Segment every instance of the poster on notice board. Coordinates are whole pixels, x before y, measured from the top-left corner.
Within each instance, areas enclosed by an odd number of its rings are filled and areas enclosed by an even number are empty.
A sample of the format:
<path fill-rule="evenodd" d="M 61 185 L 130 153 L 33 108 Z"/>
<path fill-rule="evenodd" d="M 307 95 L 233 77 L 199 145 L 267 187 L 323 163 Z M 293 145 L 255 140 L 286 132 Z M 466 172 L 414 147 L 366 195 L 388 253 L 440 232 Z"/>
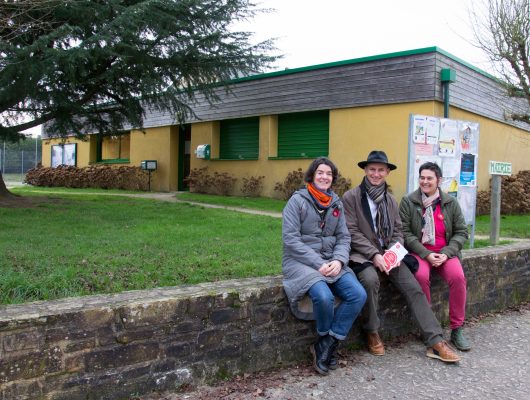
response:
<path fill-rule="evenodd" d="M 441 190 L 457 198 L 464 214 L 467 224 L 474 225 L 475 219 L 476 200 L 477 190 L 477 176 L 479 133 L 479 124 L 474 122 L 421 115 L 411 115 L 409 127 L 409 153 L 407 183 L 407 189 L 409 193 L 419 188 L 419 168 L 423 163 L 428 161 L 437 163 L 442 168 L 442 175 Z"/>

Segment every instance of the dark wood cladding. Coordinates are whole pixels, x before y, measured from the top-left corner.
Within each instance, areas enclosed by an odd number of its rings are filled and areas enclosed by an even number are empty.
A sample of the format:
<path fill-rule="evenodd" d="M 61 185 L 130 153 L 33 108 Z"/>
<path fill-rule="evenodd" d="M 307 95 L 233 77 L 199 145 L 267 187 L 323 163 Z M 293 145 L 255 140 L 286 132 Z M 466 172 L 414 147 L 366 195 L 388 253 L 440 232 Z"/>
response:
<path fill-rule="evenodd" d="M 218 89 L 219 100 L 214 104 L 209 104 L 203 96 L 198 96 L 192 107 L 197 116 L 190 118 L 188 122 L 206 121 L 307 111 L 402 103 L 433 100 L 443 102 L 443 92 L 440 77 L 441 68 L 450 68 L 456 71 L 456 82 L 450 84 L 450 105 L 486 117 L 506 123 L 512 122 L 504 120 L 504 110 L 527 110 L 528 106 L 525 101 L 510 99 L 504 96 L 502 86 L 489 76 L 444 53 L 434 51 L 425 53 L 400 55 L 400 56 L 348 63 L 298 71 L 281 75 L 265 76 L 234 83 L 228 93 L 223 89 Z M 175 123 L 173 116 L 154 111 L 146 114 L 145 127 L 170 125 Z M 511 123 L 522 129 L 529 130 L 524 124 Z"/>
<path fill-rule="evenodd" d="M 494 79 L 442 54 L 436 53 L 437 58 L 436 75 L 440 76 L 441 69 L 450 68 L 456 71 L 456 82 L 450 84 L 450 105 L 497 121 L 514 125 L 522 129 L 530 130 L 526 124 L 505 120 L 505 110 L 519 110 L 522 112 L 528 112 L 528 105 L 526 100 L 509 98 L 505 94 L 502 85 Z M 442 83 L 438 81 L 436 89 L 436 98 L 443 101 L 442 88 Z"/>
<path fill-rule="evenodd" d="M 219 89 L 219 101 L 213 105 L 209 105 L 203 97 L 199 96 L 193 108 L 198 117 L 189 122 L 216 120 L 222 119 L 305 111 L 343 108 L 428 100 L 434 98 L 437 79 L 435 72 L 435 53 L 426 53 L 350 64 L 263 78 L 235 83 L 228 94 Z M 166 125 L 171 122 L 168 116 L 152 114 L 146 116 L 146 127 Z"/>

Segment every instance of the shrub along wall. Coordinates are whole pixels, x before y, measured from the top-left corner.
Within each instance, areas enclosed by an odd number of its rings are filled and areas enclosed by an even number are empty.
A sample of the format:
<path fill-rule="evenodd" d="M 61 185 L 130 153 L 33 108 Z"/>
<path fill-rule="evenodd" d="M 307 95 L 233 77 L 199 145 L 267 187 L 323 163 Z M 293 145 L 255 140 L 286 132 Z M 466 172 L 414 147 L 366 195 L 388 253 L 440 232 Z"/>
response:
<path fill-rule="evenodd" d="M 237 280 L 143 291 L 133 291 L 115 295 L 91 296 L 0 307 L 0 399 L 122 399 L 155 390 L 171 390 L 185 384 L 196 384 L 224 378 L 231 375 L 268 369 L 308 360 L 308 346 L 314 338 L 314 323 L 294 319 L 289 311 L 281 284 L 281 276 L 255 279 Z M 523 242 L 512 245 L 465 251 L 464 261 L 468 283 L 468 316 L 501 309 L 530 300 L 530 242 Z M 415 331 L 402 297 L 387 282 L 383 280 L 380 303 L 384 337 L 400 335 Z M 433 306 L 439 318 L 447 321 L 447 290 L 439 279 L 434 279 L 432 292 Z M 351 345 L 362 344 L 357 323 L 347 341 Z"/>

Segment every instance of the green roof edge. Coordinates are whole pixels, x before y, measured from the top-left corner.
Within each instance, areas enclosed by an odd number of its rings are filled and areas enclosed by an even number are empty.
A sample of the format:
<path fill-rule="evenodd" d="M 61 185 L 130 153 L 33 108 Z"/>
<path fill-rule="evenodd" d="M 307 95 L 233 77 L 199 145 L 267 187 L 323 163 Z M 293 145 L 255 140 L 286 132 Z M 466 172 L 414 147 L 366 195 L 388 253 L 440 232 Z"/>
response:
<path fill-rule="evenodd" d="M 500 82 L 499 78 L 498 78 L 483 70 L 473 65 L 468 62 L 461 59 L 442 49 L 438 47 L 434 47 L 438 53 L 442 54 L 455 61 L 460 63 L 469 68 L 489 78 Z"/>
<path fill-rule="evenodd" d="M 436 52 L 441 54 L 491 79 L 497 80 L 499 79 L 490 74 L 455 56 L 436 46 L 428 47 L 390 53 L 345 60 L 308 66 L 270 72 L 249 76 L 234 79 L 229 81 L 228 83 L 235 83 L 247 81 L 263 79 L 271 77 L 287 75 L 302 72 L 310 71 L 366 62 L 392 58 Z"/>

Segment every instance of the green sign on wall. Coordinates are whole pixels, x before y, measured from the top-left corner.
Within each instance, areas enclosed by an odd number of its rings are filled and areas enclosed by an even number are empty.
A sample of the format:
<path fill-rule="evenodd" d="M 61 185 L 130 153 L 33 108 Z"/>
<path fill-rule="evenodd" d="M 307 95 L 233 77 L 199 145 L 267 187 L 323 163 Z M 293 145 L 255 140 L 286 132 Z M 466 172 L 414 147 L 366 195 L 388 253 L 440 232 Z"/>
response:
<path fill-rule="evenodd" d="M 489 174 L 494 175 L 506 175 L 508 176 L 512 174 L 512 164 L 507 162 L 491 161 L 489 161 Z"/>

